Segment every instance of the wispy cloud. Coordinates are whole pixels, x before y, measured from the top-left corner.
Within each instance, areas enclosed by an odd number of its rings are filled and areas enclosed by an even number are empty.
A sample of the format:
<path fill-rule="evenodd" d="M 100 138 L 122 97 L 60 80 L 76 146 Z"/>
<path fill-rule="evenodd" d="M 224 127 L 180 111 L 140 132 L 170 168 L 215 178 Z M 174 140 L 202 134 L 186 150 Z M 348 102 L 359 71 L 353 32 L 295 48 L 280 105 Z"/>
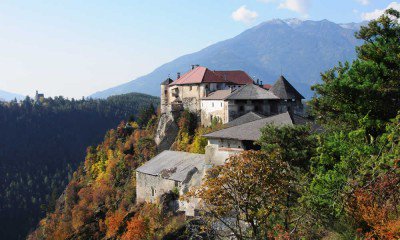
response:
<path fill-rule="evenodd" d="M 308 11 L 311 5 L 311 0 L 285 0 L 279 4 L 279 8 L 283 9 L 287 9 L 304 15 L 304 16 L 308 15 Z"/>
<path fill-rule="evenodd" d="M 358 2 L 363 5 L 369 5 L 370 4 L 370 0 L 355 0 Z"/>
<path fill-rule="evenodd" d="M 386 10 L 390 8 L 396 9 L 396 10 L 400 11 L 400 3 L 396 2 L 392 2 L 384 9 L 375 9 L 374 11 L 370 12 L 362 13 L 361 16 L 363 20 L 373 20 L 378 18 L 382 15 L 383 15 Z"/>
<path fill-rule="evenodd" d="M 233 12 L 231 16 L 235 21 L 239 21 L 248 24 L 254 21 L 258 17 L 258 13 L 256 11 L 252 11 L 248 9 L 247 8 L 245 5 L 243 5 Z"/>

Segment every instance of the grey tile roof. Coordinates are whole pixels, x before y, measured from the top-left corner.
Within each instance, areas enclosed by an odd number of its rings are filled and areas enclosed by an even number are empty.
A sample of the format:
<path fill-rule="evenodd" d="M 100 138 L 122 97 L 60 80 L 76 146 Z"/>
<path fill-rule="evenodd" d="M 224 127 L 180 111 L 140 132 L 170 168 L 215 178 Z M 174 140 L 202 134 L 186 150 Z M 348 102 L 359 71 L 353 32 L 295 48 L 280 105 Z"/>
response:
<path fill-rule="evenodd" d="M 162 82 L 161 85 L 168 85 L 174 81 L 170 78 L 168 78 Z"/>
<path fill-rule="evenodd" d="M 303 99 L 305 98 L 282 76 L 280 76 L 279 78 L 270 89 L 271 92 L 281 99 Z"/>
<path fill-rule="evenodd" d="M 231 90 L 229 89 L 225 90 L 218 90 L 209 94 L 210 95 L 201 99 L 203 100 L 223 100 L 228 96 L 231 94 Z"/>
<path fill-rule="evenodd" d="M 205 162 L 205 154 L 196 154 L 184 152 L 172 151 L 167 150 L 162 152 L 140 167 L 135 170 L 138 172 L 155 176 L 160 176 L 167 179 L 183 182 L 192 171 L 197 168 L 200 172 Z"/>
<path fill-rule="evenodd" d="M 253 112 L 249 112 L 244 115 L 237 118 L 225 124 L 225 126 L 230 127 L 236 126 L 239 125 L 250 122 L 264 118 L 265 118 L 265 116 L 258 113 Z"/>
<path fill-rule="evenodd" d="M 214 132 L 204 135 L 204 137 L 209 138 L 233 139 L 240 140 L 246 140 L 255 141 L 259 139 L 261 135 L 261 129 L 268 124 L 273 124 L 279 126 L 284 125 L 305 124 L 311 121 L 305 119 L 299 116 L 291 118 L 293 117 L 287 112 L 280 114 L 269 117 L 264 118 L 243 124 L 227 128 Z"/>
<path fill-rule="evenodd" d="M 228 100 L 252 100 L 271 99 L 280 99 L 271 92 L 257 85 L 253 84 L 249 84 L 247 85 L 242 87 L 235 91 L 227 97 L 225 98 Z"/>

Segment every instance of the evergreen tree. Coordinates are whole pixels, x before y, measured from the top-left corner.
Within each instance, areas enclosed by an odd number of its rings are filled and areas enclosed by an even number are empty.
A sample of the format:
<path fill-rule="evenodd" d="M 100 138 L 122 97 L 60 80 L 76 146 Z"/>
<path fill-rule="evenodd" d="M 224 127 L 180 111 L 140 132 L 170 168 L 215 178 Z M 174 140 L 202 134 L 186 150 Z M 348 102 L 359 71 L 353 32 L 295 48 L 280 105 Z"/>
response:
<path fill-rule="evenodd" d="M 368 121 L 364 123 L 367 126 L 368 132 L 376 136 L 383 130 L 384 126 L 390 119 L 395 117 L 400 107 L 400 31 L 399 20 L 400 12 L 390 9 L 385 12 L 387 13 L 378 19 L 370 22 L 368 26 L 362 27 L 360 31 L 356 34 L 356 38 L 364 40 L 364 44 L 357 48 L 357 59 L 351 63 L 342 63 L 322 74 L 323 83 L 313 86 L 317 96 L 311 102 L 315 115 L 325 123 L 331 123 L 331 126 L 346 127 L 355 129 L 359 125 L 359 120 L 368 115 Z"/>

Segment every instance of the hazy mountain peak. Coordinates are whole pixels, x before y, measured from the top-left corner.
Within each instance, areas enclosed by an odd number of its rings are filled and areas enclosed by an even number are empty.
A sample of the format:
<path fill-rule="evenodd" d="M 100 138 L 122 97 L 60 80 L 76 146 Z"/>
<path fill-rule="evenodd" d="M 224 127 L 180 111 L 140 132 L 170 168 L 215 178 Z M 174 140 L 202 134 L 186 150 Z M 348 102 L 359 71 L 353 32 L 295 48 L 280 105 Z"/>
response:
<path fill-rule="evenodd" d="M 320 73 L 332 68 L 340 61 L 351 61 L 356 57 L 355 47 L 362 43 L 354 37 L 355 27 L 345 27 L 327 20 L 318 21 L 295 19 L 274 19 L 262 23 L 245 31 L 233 38 L 219 42 L 194 53 L 185 55 L 163 65 L 147 75 L 127 83 L 92 95 L 95 98 L 103 98 L 112 95 L 130 92 L 141 92 L 154 95 L 160 95 L 160 84 L 169 74 L 173 76 L 178 72 L 187 72 L 192 64 L 197 64 L 219 70 L 240 69 L 245 71 L 251 76 L 255 76 L 267 84 L 274 83 L 282 71 L 285 76 L 306 98 L 310 98 L 313 94 L 310 90 L 310 86 L 320 81 Z"/>
<path fill-rule="evenodd" d="M 288 19 L 283 20 L 284 22 L 290 26 L 297 26 L 303 23 L 305 21 L 297 18 L 290 18 Z"/>

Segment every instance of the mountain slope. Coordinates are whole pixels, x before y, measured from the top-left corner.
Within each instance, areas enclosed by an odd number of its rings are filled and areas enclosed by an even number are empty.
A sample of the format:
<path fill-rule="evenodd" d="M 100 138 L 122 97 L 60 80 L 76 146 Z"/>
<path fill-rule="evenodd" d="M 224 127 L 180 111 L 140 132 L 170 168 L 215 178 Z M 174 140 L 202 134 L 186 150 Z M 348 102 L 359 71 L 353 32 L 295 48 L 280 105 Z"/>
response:
<path fill-rule="evenodd" d="M 21 100 L 25 97 L 19 94 L 12 93 L 1 90 L 0 91 L 0 102 L 1 100 L 3 101 L 7 101 L 14 100 L 16 98 L 17 100 Z"/>
<path fill-rule="evenodd" d="M 159 96 L 159 83 L 170 75 L 174 75 L 178 72 L 185 72 L 189 70 L 191 64 L 199 64 L 214 69 L 222 70 L 231 69 L 242 69 L 266 83 L 273 83 L 282 72 L 300 92 L 308 98 L 312 96 L 310 86 L 320 80 L 320 73 L 336 65 L 338 61 L 352 60 L 355 56 L 355 46 L 362 43 L 354 37 L 355 28 L 359 26 L 355 24 L 337 24 L 326 20 L 318 21 L 302 21 L 297 19 L 281 20 L 277 19 L 263 23 L 244 32 L 233 38 L 212 45 L 198 52 L 182 56 L 159 67 L 149 74 L 124 84 L 93 94 L 93 98 L 102 98 L 112 95 L 135 91 Z"/>

